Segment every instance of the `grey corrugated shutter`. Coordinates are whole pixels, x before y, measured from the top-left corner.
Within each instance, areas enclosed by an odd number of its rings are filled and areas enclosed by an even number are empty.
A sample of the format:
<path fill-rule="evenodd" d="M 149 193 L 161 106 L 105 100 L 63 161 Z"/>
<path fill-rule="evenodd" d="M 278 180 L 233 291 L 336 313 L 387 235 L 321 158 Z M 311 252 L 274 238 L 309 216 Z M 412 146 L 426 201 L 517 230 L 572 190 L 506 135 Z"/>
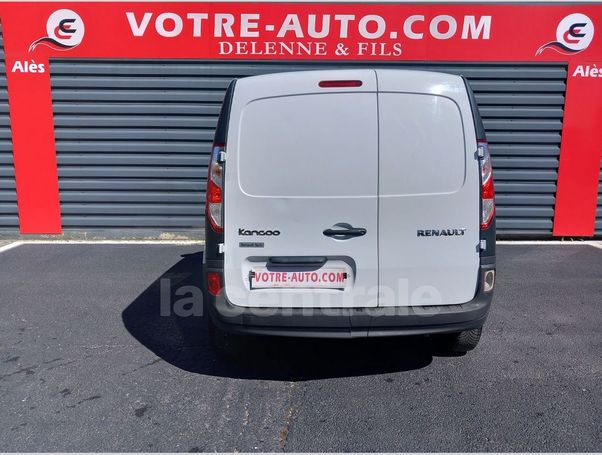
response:
<path fill-rule="evenodd" d="M 63 224 L 64 228 L 145 227 L 162 229 L 199 228 L 203 223 L 204 190 L 209 151 L 217 116 L 225 89 L 232 78 L 274 72 L 309 69 L 355 67 L 390 67 L 435 70 L 465 75 L 473 88 L 483 117 L 494 161 L 498 209 L 498 232 L 502 235 L 551 236 L 567 68 L 564 64 L 415 63 L 403 62 L 381 63 L 285 63 L 164 61 L 53 60 L 51 67 Z"/>
<path fill-rule="evenodd" d="M 0 27 L 0 230 L 4 232 L 17 232 L 19 226 L 15 182 L 15 178 L 12 147 L 12 138 L 11 134 L 6 76 L 6 70 L 4 60 L 4 53 L 2 31 Z"/>

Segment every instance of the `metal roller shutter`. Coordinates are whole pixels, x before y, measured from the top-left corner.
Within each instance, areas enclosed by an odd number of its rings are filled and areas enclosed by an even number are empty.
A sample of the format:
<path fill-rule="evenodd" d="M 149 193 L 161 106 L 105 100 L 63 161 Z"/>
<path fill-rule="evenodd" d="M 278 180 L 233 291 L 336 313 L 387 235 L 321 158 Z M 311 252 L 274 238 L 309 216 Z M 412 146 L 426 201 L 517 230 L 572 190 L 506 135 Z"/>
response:
<path fill-rule="evenodd" d="M 19 224 L 15 184 L 15 178 L 12 149 L 12 139 L 10 125 L 6 76 L 6 70 L 4 60 L 4 53 L 2 31 L 0 27 L 0 232 L 13 234 L 18 231 Z"/>
<path fill-rule="evenodd" d="M 119 227 L 165 229 L 200 228 L 203 224 L 203 212 L 205 177 L 211 140 L 224 91 L 232 78 L 272 72 L 352 66 L 361 67 L 375 66 L 435 70 L 465 75 L 473 88 L 482 113 L 494 160 L 498 210 L 498 233 L 503 236 L 551 237 L 566 80 L 566 66 L 561 64 L 415 63 L 285 63 L 173 61 L 55 60 L 51 64 L 52 83 L 63 223 L 63 227 L 88 229 Z"/>

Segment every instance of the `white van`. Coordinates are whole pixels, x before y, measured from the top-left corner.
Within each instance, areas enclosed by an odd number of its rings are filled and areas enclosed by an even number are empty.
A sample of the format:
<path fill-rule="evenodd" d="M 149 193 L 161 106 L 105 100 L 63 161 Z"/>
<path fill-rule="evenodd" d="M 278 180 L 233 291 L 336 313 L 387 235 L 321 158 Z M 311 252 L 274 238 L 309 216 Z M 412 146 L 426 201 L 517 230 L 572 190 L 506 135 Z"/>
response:
<path fill-rule="evenodd" d="M 484 130 L 472 92 L 462 77 L 443 73 L 399 70 L 354 69 L 281 73 L 238 79 L 229 86 L 218 123 L 208 175 L 206 214 L 205 290 L 211 337 L 222 347 L 230 349 L 239 334 L 317 337 L 362 337 L 444 333 L 449 349 L 464 353 L 477 345 L 490 305 L 495 278 L 495 211 L 491 163 Z"/>

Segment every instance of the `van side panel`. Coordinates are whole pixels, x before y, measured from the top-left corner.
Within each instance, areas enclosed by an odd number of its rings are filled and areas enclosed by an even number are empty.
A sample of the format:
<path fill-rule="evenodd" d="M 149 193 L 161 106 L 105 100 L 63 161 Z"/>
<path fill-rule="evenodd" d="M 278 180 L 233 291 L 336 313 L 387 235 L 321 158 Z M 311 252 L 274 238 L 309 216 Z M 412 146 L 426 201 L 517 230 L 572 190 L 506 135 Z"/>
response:
<path fill-rule="evenodd" d="M 233 80 L 230 84 L 226 92 L 216 127 L 213 144 L 225 144 L 227 137 L 227 132 L 234 89 L 237 81 Z M 223 260 L 222 255 L 219 251 L 217 245 L 224 242 L 223 232 L 215 232 L 212 228 L 208 216 L 205 216 L 205 241 L 206 247 L 203 256 L 203 263 Z"/>
<path fill-rule="evenodd" d="M 435 73 L 392 72 L 378 70 L 379 140 L 379 306 L 421 306 L 459 304 L 467 302 L 474 298 L 477 288 L 479 265 L 479 204 L 480 192 L 475 130 L 466 89 L 460 77 Z"/>
<path fill-rule="evenodd" d="M 489 227 L 489 228 L 480 231 L 480 238 L 485 244 L 485 248 L 481 250 L 480 255 L 482 264 L 485 257 L 490 264 L 492 258 L 495 259 L 496 249 L 496 217 L 495 213 Z M 487 141 L 487 138 L 482 120 L 474 94 L 466 78 L 462 77 L 468 94 L 473 117 L 473 121 L 475 128 L 477 141 Z"/>

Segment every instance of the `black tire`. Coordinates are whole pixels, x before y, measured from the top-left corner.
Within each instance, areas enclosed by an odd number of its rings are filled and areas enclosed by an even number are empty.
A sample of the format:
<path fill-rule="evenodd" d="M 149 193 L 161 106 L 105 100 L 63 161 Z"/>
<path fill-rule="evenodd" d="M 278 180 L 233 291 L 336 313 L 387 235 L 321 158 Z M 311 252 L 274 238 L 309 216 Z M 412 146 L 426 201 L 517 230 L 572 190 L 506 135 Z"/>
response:
<path fill-rule="evenodd" d="M 482 327 L 480 327 L 475 329 L 463 331 L 458 333 L 451 334 L 445 337 L 445 350 L 454 354 L 464 354 L 476 348 L 481 337 L 482 331 Z"/>
<path fill-rule="evenodd" d="M 209 317 L 208 319 L 208 334 L 211 345 L 223 356 L 233 359 L 237 359 L 241 353 L 243 345 L 240 336 L 226 332 L 217 327 Z"/>

